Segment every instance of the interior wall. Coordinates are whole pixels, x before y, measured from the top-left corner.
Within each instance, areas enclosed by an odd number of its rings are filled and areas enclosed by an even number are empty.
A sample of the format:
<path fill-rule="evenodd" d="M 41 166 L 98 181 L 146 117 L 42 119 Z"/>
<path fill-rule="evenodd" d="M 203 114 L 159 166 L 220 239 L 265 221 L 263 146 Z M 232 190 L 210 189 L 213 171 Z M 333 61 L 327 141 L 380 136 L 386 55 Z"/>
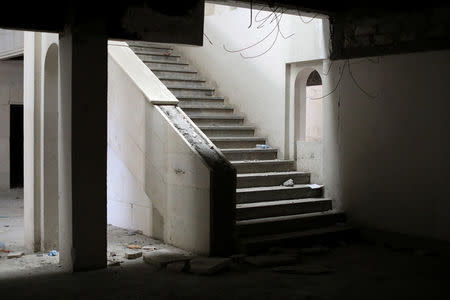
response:
<path fill-rule="evenodd" d="M 10 104 L 23 104 L 23 61 L 19 60 L 5 60 L 0 62 L 0 192 L 4 192 L 9 191 L 10 185 Z"/>
<path fill-rule="evenodd" d="M 324 88 L 324 93 L 333 90 L 340 80 L 337 90 L 324 100 L 325 127 L 324 132 L 324 159 L 327 193 L 339 201 L 352 220 L 360 225 L 377 229 L 445 240 L 450 240 L 450 199 L 447 191 L 450 160 L 450 142 L 447 131 L 450 124 L 450 105 L 447 91 L 450 80 L 450 50 L 386 56 L 379 58 L 350 60 L 350 74 L 346 61 L 335 61 L 330 71 L 329 86 Z M 365 92 L 377 97 L 371 99 Z"/>
<path fill-rule="evenodd" d="M 177 50 L 203 74 L 206 79 L 216 86 L 217 94 L 226 97 L 226 101 L 233 105 L 238 112 L 246 116 L 248 122 L 257 126 L 256 135 L 267 136 L 269 145 L 280 149 L 280 154 L 284 155 L 285 107 L 285 89 L 286 63 L 317 59 L 326 57 L 323 35 L 322 20 L 316 19 L 311 21 L 307 16 L 302 19 L 309 24 L 304 24 L 298 15 L 283 15 L 280 24 L 281 33 L 287 38 L 285 40 L 279 33 L 277 40 L 271 49 L 264 54 L 256 58 L 243 58 L 238 52 L 234 53 L 227 52 L 224 47 L 230 50 L 242 49 L 263 40 L 256 46 L 240 53 L 245 56 L 255 56 L 261 54 L 270 48 L 276 37 L 275 21 L 269 24 L 273 17 L 270 17 L 263 27 L 258 29 L 262 22 L 255 21 L 268 16 L 269 12 L 262 11 L 257 17 L 258 7 L 254 6 L 252 26 L 248 28 L 250 24 L 250 10 L 245 8 L 239 8 L 207 3 L 205 15 L 205 33 L 208 38 L 204 38 L 203 47 L 178 46 Z"/>

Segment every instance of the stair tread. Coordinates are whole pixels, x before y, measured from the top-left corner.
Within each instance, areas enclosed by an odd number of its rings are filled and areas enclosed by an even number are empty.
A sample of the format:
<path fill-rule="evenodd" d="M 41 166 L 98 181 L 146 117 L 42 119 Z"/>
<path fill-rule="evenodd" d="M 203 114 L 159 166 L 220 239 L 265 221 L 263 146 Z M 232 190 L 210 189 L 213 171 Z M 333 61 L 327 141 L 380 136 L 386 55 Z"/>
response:
<path fill-rule="evenodd" d="M 180 55 L 166 54 L 159 52 L 153 52 L 149 51 L 145 52 L 142 52 L 138 49 L 134 50 L 134 52 L 138 55 L 146 55 L 157 56 L 170 57 L 174 57 L 179 58 L 181 57 Z M 166 49 L 164 48 L 158 48 L 161 49 Z"/>
<path fill-rule="evenodd" d="M 310 236 L 326 234 L 331 233 L 336 233 L 351 230 L 356 228 L 352 226 L 347 224 L 343 224 L 341 225 L 336 225 L 317 228 L 303 230 L 299 231 L 283 233 L 267 235 L 261 235 L 253 237 L 246 237 L 241 239 L 240 242 L 246 244 L 251 243 L 268 242 L 273 241 L 277 241 L 289 239 L 306 237 Z"/>
<path fill-rule="evenodd" d="M 314 189 L 323 188 L 323 186 L 322 185 L 312 184 L 294 184 L 294 185 L 290 187 L 282 186 L 284 185 L 270 186 L 256 187 L 238 188 L 236 189 L 236 193 L 255 192 L 266 191 L 287 190 L 292 189 L 309 188 Z"/>
<path fill-rule="evenodd" d="M 227 149 L 222 149 L 221 151 L 224 153 L 232 153 L 249 152 L 276 152 L 279 150 L 276 148 L 261 149 L 259 148 L 229 148 Z"/>
<path fill-rule="evenodd" d="M 269 207 L 267 206 L 284 205 L 302 203 L 320 202 L 323 201 L 331 201 L 331 198 L 304 198 L 300 199 L 280 200 L 272 201 L 256 202 L 252 203 L 248 203 L 236 204 L 236 208 L 239 209 L 250 208 Z"/>
<path fill-rule="evenodd" d="M 216 115 L 198 114 L 191 114 L 187 113 L 188 116 L 192 119 L 192 118 L 197 119 L 244 119 L 244 117 L 239 115 L 228 114 L 220 115 Z"/>
<path fill-rule="evenodd" d="M 154 63 L 163 64 L 178 65 L 182 65 L 186 66 L 190 64 L 186 63 L 173 61 L 161 60 L 156 60 L 140 59 L 145 63 Z"/>
<path fill-rule="evenodd" d="M 165 86 L 169 89 L 178 89 L 193 90 L 210 91 L 214 91 L 214 88 L 206 87 L 198 86 L 200 87 L 192 86 L 174 85 L 167 85 Z"/>
<path fill-rule="evenodd" d="M 233 137 L 223 136 L 225 137 L 219 136 L 221 137 L 210 137 L 210 140 L 219 141 L 265 141 L 265 139 L 264 137 L 246 136 L 237 136 Z"/>
<path fill-rule="evenodd" d="M 179 106 L 183 109 L 216 109 L 218 110 L 223 109 L 227 109 L 232 110 L 233 108 L 232 106 L 220 104 L 213 104 L 209 105 L 201 104 L 180 104 Z"/>
<path fill-rule="evenodd" d="M 281 164 L 279 163 L 286 164 L 291 164 L 295 161 L 291 160 L 276 159 L 274 160 L 247 160 L 233 161 L 229 161 L 233 164 Z"/>
<path fill-rule="evenodd" d="M 250 177 L 254 177 L 259 176 L 257 177 L 276 176 L 295 175 L 309 175 L 310 173 L 311 172 L 293 171 L 287 171 L 285 172 L 274 172 L 254 173 L 245 173 L 237 174 L 237 177 L 240 178 Z"/>
<path fill-rule="evenodd" d="M 169 50 L 173 50 L 173 48 L 169 46 L 160 45 L 148 44 L 136 42 L 137 43 L 132 42 L 128 42 L 128 44 L 130 48 L 137 48 L 135 47 L 147 48 L 162 49 Z"/>
<path fill-rule="evenodd" d="M 177 73 L 185 73 L 196 74 L 197 72 L 198 71 L 188 70 L 179 70 L 167 69 L 155 68 L 151 68 L 152 71 L 170 72 Z"/>
<path fill-rule="evenodd" d="M 335 210 L 328 210 L 330 211 L 301 214 L 289 215 L 283 216 L 269 217 L 252 219 L 246 220 L 236 221 L 236 225 L 240 226 L 241 225 L 248 225 L 255 224 L 268 223 L 280 221 L 287 221 L 292 220 L 303 219 L 320 216 L 337 215 L 343 214 L 343 212 Z"/>
<path fill-rule="evenodd" d="M 205 80 L 195 79 L 176 78 L 168 77 L 167 77 L 162 76 L 157 78 L 161 80 L 172 81 L 177 81 L 194 82 L 204 83 L 206 82 Z"/>
<path fill-rule="evenodd" d="M 216 96 L 212 96 L 194 95 L 181 95 L 176 98 L 178 99 L 193 99 L 198 100 L 202 99 L 207 100 L 224 100 L 224 97 Z"/>
<path fill-rule="evenodd" d="M 198 127 L 202 130 L 254 130 L 255 128 L 254 126 L 240 125 L 208 125 L 204 126 L 200 126 Z"/>

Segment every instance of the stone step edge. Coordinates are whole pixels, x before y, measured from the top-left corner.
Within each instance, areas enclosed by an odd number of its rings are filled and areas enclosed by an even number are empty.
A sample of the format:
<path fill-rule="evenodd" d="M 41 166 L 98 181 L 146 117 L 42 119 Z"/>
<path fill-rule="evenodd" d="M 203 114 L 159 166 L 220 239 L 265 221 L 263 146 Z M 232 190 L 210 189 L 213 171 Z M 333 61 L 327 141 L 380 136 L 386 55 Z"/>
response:
<path fill-rule="evenodd" d="M 310 184 L 294 184 L 293 186 L 287 187 L 282 185 L 270 186 L 257 187 L 239 188 L 236 189 L 236 194 L 241 193 L 258 192 L 275 191 L 279 190 L 280 191 L 298 189 L 313 189 L 311 190 L 319 189 L 323 189 L 324 185 Z"/>
<path fill-rule="evenodd" d="M 307 203 L 322 202 L 327 201 L 325 202 L 329 202 L 333 200 L 330 198 L 302 198 L 302 199 L 280 200 L 268 201 L 260 202 L 248 203 L 236 204 L 236 209 L 240 209 L 257 208 L 275 206 L 280 206 L 294 204 Z"/>
<path fill-rule="evenodd" d="M 258 224 L 269 223 L 281 221 L 288 221 L 292 220 L 305 219 L 313 217 L 324 217 L 334 215 L 343 215 L 345 214 L 341 211 L 333 210 L 333 209 L 328 211 L 322 212 L 299 214 L 284 216 L 269 217 L 252 219 L 246 220 L 236 221 L 236 225 L 238 226 Z"/>

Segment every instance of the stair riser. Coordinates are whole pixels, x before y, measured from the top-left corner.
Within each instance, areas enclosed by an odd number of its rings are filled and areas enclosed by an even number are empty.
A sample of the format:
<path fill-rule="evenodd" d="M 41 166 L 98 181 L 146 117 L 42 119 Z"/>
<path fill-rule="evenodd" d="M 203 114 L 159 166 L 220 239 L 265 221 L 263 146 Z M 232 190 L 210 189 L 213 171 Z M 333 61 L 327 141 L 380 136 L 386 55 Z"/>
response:
<path fill-rule="evenodd" d="M 299 231 L 309 229 L 322 227 L 326 226 L 330 226 L 336 223 L 345 221 L 345 216 L 342 214 L 325 214 L 322 215 L 305 218 L 290 220 L 283 220 L 275 222 L 254 224 L 238 225 L 237 228 L 238 235 L 242 237 L 247 236 L 265 235 Z"/>
<path fill-rule="evenodd" d="M 310 184 L 310 174 L 297 174 L 293 173 L 295 174 L 279 175 L 262 176 L 248 177 L 237 177 L 237 188 L 257 187 L 272 186 L 276 186 L 280 185 L 287 180 L 292 179 L 295 184 Z"/>
<path fill-rule="evenodd" d="M 170 78 L 177 79 L 195 79 L 197 78 L 197 74 L 195 73 L 187 73 L 179 72 L 161 71 L 156 71 L 152 70 L 153 73 L 158 77 Z"/>
<path fill-rule="evenodd" d="M 131 49 L 138 55 L 156 53 L 164 54 L 167 53 L 172 53 L 174 52 L 169 49 L 166 49 L 149 47 L 131 46 Z"/>
<path fill-rule="evenodd" d="M 272 160 L 277 158 L 277 152 L 273 152 L 260 151 L 256 152 L 244 152 L 228 153 L 224 153 L 225 157 L 229 160 L 233 161 L 234 160 Z"/>
<path fill-rule="evenodd" d="M 254 136 L 254 130 L 203 130 L 203 131 L 207 136 L 214 137 L 223 137 L 242 136 Z"/>
<path fill-rule="evenodd" d="M 175 56 L 165 55 L 144 54 L 138 54 L 138 56 L 141 60 L 146 61 L 154 60 L 163 61 L 174 62 L 178 62 L 180 61 L 179 57 Z M 155 53 L 160 54 L 162 53 L 155 52 Z"/>
<path fill-rule="evenodd" d="M 280 205 L 276 205 L 264 207 L 250 208 L 240 208 L 236 210 L 236 216 L 237 220 L 246 220 L 250 219 L 271 217 L 292 215 L 299 214 L 311 213 L 327 211 L 332 209 L 332 204 L 331 200 L 325 200 L 321 201 L 317 201 L 311 202 L 290 204 Z"/>
<path fill-rule="evenodd" d="M 240 148 L 255 148 L 257 143 L 258 144 L 264 143 L 264 141 L 213 141 L 214 144 L 219 148 L 223 149 Z"/>
<path fill-rule="evenodd" d="M 218 115 L 231 114 L 233 113 L 233 109 L 229 109 L 223 108 L 219 109 L 205 108 L 188 108 L 180 107 L 187 113 L 185 114 L 206 115 Z"/>
<path fill-rule="evenodd" d="M 212 90 L 200 90 L 182 89 L 170 89 L 169 87 L 169 89 L 176 97 L 181 96 L 193 96 L 191 97 L 200 96 L 212 96 L 214 95 L 214 91 Z"/>
<path fill-rule="evenodd" d="M 224 100 L 222 99 L 184 99 L 180 99 L 179 98 L 181 106 L 182 104 L 197 105 L 201 105 L 205 104 L 206 105 L 213 104 L 217 104 L 219 105 L 224 103 Z"/>
<path fill-rule="evenodd" d="M 280 190 L 257 191 L 245 192 L 236 192 L 236 203 L 249 203 L 269 201 L 282 200 L 297 199 L 308 198 L 321 197 L 323 194 L 323 189 L 321 188 L 316 189 L 304 188 L 287 188 Z"/>
<path fill-rule="evenodd" d="M 198 126 L 204 126 L 223 125 L 239 125 L 243 123 L 243 120 L 241 119 L 194 119 L 196 118 L 192 119 L 197 125 Z"/>
<path fill-rule="evenodd" d="M 243 164 L 235 165 L 236 168 L 238 173 L 249 173 L 270 172 L 279 172 L 292 171 L 296 170 L 294 164 L 290 163 L 286 163 L 280 162 L 281 163 L 273 164 Z"/>
<path fill-rule="evenodd" d="M 177 71 L 181 71 L 190 70 L 189 65 L 170 64 L 158 63 L 146 62 L 145 64 L 151 69 L 171 70 Z"/>
<path fill-rule="evenodd" d="M 167 80 L 161 79 L 161 82 L 167 86 L 168 85 L 174 85 L 182 87 L 191 88 L 196 88 L 206 87 L 206 82 L 200 81 L 193 81 L 175 80 Z"/>

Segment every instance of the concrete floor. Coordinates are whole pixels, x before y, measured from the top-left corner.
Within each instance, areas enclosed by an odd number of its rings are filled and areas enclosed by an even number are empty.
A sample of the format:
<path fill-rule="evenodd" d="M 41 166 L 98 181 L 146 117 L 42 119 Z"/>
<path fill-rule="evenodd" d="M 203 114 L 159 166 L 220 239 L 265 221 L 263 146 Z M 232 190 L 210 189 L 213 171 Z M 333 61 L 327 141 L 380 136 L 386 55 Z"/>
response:
<path fill-rule="evenodd" d="M 129 261 L 125 260 L 120 266 L 112 267 L 102 270 L 70 274 L 63 272 L 56 262 L 41 264 L 39 268 L 17 269 L 9 272 L 5 271 L 4 260 L 0 259 L 0 299 L 44 298 L 49 299 L 221 299 L 357 299 L 450 299 L 450 259 L 448 253 L 428 253 L 411 249 L 391 249 L 366 243 L 359 242 L 331 247 L 330 251 L 314 256 L 302 256 L 300 263 L 331 267 L 335 272 L 319 275 L 304 275 L 275 273 L 270 267 L 260 268 L 244 263 L 235 263 L 229 270 L 213 276 L 201 276 L 185 273 L 175 273 L 165 269 L 158 271 L 144 263 L 141 258 Z M 113 226 L 108 226 L 108 256 L 111 260 L 110 251 L 119 252 L 124 251 L 123 243 L 147 244 L 153 244 L 157 247 L 169 247 L 151 239 Z M 0 215 L 6 210 L 2 207 Z M 36 257 L 35 253 L 28 256 Z M 121 257 L 120 253 L 115 257 Z"/>

